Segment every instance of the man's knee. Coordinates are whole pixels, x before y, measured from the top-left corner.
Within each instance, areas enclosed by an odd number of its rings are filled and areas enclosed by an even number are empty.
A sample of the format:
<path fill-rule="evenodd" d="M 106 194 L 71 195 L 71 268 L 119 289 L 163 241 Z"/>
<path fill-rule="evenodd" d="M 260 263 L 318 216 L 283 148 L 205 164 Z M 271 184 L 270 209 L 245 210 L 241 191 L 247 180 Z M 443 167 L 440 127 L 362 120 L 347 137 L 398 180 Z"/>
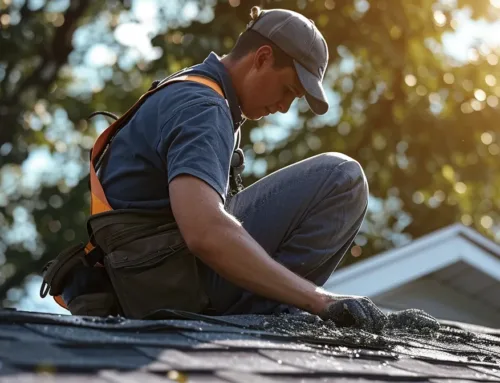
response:
<path fill-rule="evenodd" d="M 339 173 L 343 175 L 343 185 L 336 184 L 339 179 L 338 174 L 335 178 L 335 187 L 341 186 L 344 191 L 348 190 L 357 203 L 364 207 L 365 207 L 368 201 L 369 190 L 367 180 L 363 169 L 359 162 L 352 158 L 344 154 L 335 152 L 327 152 L 313 157 L 318 163 L 320 166 L 329 168 L 334 173 Z"/>

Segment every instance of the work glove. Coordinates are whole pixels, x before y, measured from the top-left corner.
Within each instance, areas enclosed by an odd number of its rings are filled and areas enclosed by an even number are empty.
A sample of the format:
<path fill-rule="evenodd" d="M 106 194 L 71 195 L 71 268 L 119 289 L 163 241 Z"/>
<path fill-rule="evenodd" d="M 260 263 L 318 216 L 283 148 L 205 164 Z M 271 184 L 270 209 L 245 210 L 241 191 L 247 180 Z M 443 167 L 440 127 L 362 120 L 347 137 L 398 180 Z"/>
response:
<path fill-rule="evenodd" d="M 343 296 L 338 298 L 327 306 L 319 315 L 324 320 L 333 320 L 338 327 L 356 327 L 371 332 L 380 333 L 387 321 L 386 315 L 367 297 L 355 297 Z"/>
<path fill-rule="evenodd" d="M 419 309 L 406 309 L 389 314 L 386 327 L 389 329 L 401 329 L 409 331 L 415 331 L 419 332 L 426 331 L 436 331 L 440 329 L 440 323 L 436 318 Z"/>

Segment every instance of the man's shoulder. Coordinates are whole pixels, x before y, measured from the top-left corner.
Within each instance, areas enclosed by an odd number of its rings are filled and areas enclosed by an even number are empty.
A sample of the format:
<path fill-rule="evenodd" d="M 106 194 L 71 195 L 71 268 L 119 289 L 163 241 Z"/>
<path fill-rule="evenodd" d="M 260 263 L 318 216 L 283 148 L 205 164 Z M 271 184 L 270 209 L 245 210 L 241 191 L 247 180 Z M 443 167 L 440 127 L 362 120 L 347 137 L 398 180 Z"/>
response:
<path fill-rule="evenodd" d="M 211 88 L 205 85 L 191 81 L 182 81 L 173 83 L 158 91 L 153 96 L 157 104 L 159 121 L 163 122 L 163 126 L 168 125 L 173 121 L 177 121 L 185 119 L 189 119 L 194 122 L 198 117 L 203 120 L 214 118 L 218 121 L 211 122 L 226 125 L 232 126 L 232 120 L 229 107 L 225 99 Z"/>
<path fill-rule="evenodd" d="M 207 105 L 217 105 L 229 109 L 228 105 L 224 97 L 223 97 L 210 87 L 200 83 L 192 81 L 179 81 L 168 85 L 158 91 L 157 95 L 159 102 L 177 105 L 180 106 L 184 106 L 196 104 Z"/>

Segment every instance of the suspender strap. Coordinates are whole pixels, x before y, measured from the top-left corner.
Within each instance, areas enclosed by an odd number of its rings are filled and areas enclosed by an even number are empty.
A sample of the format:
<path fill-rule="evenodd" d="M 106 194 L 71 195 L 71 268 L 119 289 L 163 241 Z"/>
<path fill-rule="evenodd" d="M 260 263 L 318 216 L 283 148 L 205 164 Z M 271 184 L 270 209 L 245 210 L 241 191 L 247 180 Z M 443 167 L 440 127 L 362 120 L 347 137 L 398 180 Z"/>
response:
<path fill-rule="evenodd" d="M 115 134 L 121 129 L 136 112 L 139 108 L 150 95 L 163 88 L 175 82 L 190 81 L 200 83 L 209 87 L 219 94 L 221 97 L 225 97 L 223 91 L 217 83 L 204 77 L 198 76 L 184 75 L 166 81 L 160 84 L 155 88 L 142 95 L 136 103 L 122 116 L 108 127 L 97 139 L 91 152 L 90 165 L 91 212 L 91 215 L 112 210 L 103 190 L 102 186 L 97 176 L 97 172 L 98 164 Z"/>

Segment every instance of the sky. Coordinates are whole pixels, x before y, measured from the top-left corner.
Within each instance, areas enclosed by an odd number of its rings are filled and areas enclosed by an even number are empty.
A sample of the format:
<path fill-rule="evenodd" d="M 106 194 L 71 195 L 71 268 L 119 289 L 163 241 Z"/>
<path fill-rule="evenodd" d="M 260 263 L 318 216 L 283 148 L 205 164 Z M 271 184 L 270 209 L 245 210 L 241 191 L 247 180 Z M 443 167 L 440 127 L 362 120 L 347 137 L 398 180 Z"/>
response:
<path fill-rule="evenodd" d="M 160 28 L 154 16 L 160 2 L 155 0 L 133 1 L 133 12 L 139 22 L 122 22 L 115 32 L 114 38 L 122 44 L 131 48 L 132 56 L 127 59 L 133 60 L 141 57 L 151 60 L 158 58 L 161 52 L 152 46 L 149 38 L 150 34 L 156 33 Z M 482 21 L 471 21 L 467 11 L 462 11 L 455 16 L 458 22 L 456 32 L 448 34 L 443 37 L 443 51 L 459 61 L 466 62 L 469 56 L 469 47 L 477 40 L 483 41 L 489 46 L 500 46 L 500 21 L 493 23 L 489 23 Z M 269 118 L 269 123 L 265 130 L 256 130 L 253 134 L 253 140 L 257 141 L 265 137 L 277 141 L 284 139 L 290 130 L 297 124 L 297 109 L 302 105 L 295 103 L 288 114 L 283 116 L 273 116 Z M 27 296 L 21 299 L 17 307 L 23 310 L 69 314 L 66 310 L 62 309 L 49 297 L 43 300 L 39 296 L 40 277 L 34 277 L 27 285 L 28 292 Z M 54 159 L 43 148 L 33 152 L 22 167 L 23 175 L 28 183 L 34 186 L 47 175 L 47 170 L 54 167 Z M 95 44 L 87 53 L 85 61 L 89 67 L 98 68 L 104 67 L 114 63 L 118 58 L 115 53 L 104 44 Z M 179 10 L 175 2 L 169 2 L 168 12 L 188 20 L 200 14 L 198 8 L 195 4 Z M 99 86 L 98 82 L 94 83 L 88 78 L 90 72 L 88 68 L 81 68 L 75 73 L 82 78 L 74 84 L 76 92 L 82 86 Z M 264 160 L 254 164 L 252 169 L 257 176 L 264 174 L 266 169 Z M 65 171 L 70 178 L 72 174 L 78 174 L 81 170 L 74 165 L 68 164 Z M 338 96 L 330 92 L 328 96 L 333 105 L 338 104 Z M 336 120 L 334 107 L 331 112 L 322 118 L 331 120 Z M 213 16 L 208 8 L 199 17 L 210 19 Z M 78 47 L 78 39 L 85 39 L 85 33 L 76 33 L 75 42 Z M 21 290 L 14 290 L 11 294 L 12 299 L 21 296 Z M 491 0 L 491 4 L 500 9 L 500 0 Z M 441 15 L 435 13 L 435 18 L 439 23 Z M 61 5 L 67 2 L 61 0 Z M 376 204 L 376 200 L 370 203 Z M 0 192 L 0 201 L 2 196 Z"/>

